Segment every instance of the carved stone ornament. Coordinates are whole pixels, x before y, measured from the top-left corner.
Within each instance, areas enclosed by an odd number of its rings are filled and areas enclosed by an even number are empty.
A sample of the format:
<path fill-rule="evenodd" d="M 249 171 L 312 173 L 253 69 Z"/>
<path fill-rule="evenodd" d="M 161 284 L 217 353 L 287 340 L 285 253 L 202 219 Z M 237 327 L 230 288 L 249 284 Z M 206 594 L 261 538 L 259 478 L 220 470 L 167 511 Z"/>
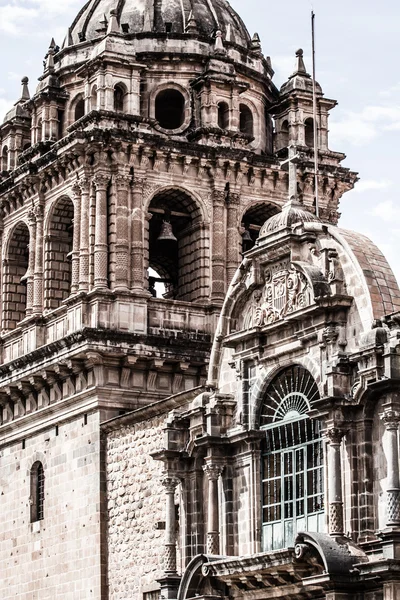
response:
<path fill-rule="evenodd" d="M 400 418 L 400 412 L 397 411 L 392 409 L 386 409 L 382 415 L 381 413 L 381 419 L 383 422 L 387 430 L 397 430 L 399 426 Z"/>
<path fill-rule="evenodd" d="M 261 326 L 273 323 L 296 311 L 309 305 L 311 301 L 311 295 L 308 282 L 304 275 L 293 266 L 289 268 L 277 271 L 278 272 L 266 271 L 265 276 L 266 283 L 263 292 L 261 305 L 255 311 L 255 320 L 254 325 Z"/>

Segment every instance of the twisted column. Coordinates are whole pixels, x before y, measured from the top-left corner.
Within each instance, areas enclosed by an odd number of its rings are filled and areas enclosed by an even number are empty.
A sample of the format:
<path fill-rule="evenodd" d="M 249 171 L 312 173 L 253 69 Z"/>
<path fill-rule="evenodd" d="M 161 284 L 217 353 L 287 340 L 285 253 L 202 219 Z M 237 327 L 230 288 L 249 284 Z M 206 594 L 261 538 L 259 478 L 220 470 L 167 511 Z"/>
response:
<path fill-rule="evenodd" d="M 28 214 L 29 236 L 29 246 L 28 267 L 24 279 L 26 279 L 26 316 L 31 315 L 33 311 L 34 295 L 34 276 L 35 266 L 36 244 L 36 216 L 34 210 L 31 210 Z"/>
<path fill-rule="evenodd" d="M 224 300 L 225 294 L 225 242 L 224 219 L 224 210 L 225 192 L 222 190 L 214 190 L 213 195 L 213 212 L 212 235 L 212 268 L 211 299 L 212 302 L 220 302 Z"/>
<path fill-rule="evenodd" d="M 328 440 L 328 490 L 329 512 L 329 534 L 333 536 L 339 536 L 344 534 L 343 504 L 342 489 L 341 454 L 341 442 L 344 435 L 345 431 L 336 427 L 331 427 L 326 432 Z"/>
<path fill-rule="evenodd" d="M 203 466 L 203 469 L 208 479 L 208 507 L 207 530 L 207 553 L 213 555 L 218 555 L 220 551 L 219 515 L 218 482 L 218 481 L 223 469 L 222 465 L 210 462 Z"/>
<path fill-rule="evenodd" d="M 132 218 L 132 290 L 143 292 L 144 286 L 144 251 L 143 230 L 144 226 L 143 215 L 143 190 L 145 181 L 145 177 L 135 177 L 133 181 L 132 200 L 133 207 Z"/>
<path fill-rule="evenodd" d="M 229 285 L 235 273 L 239 263 L 238 256 L 239 258 L 239 240 L 238 217 L 238 211 L 240 200 L 239 194 L 234 193 L 230 193 L 227 210 L 228 211 L 227 218 L 227 250 L 226 254 L 227 260 L 226 266 L 227 278 L 227 284 Z"/>
<path fill-rule="evenodd" d="M 72 189 L 73 193 L 74 214 L 73 223 L 73 237 L 71 273 L 71 288 L 70 290 L 71 294 L 76 293 L 79 288 L 79 273 L 80 251 L 80 238 L 81 216 L 81 188 L 79 183 L 75 183 Z"/>
<path fill-rule="evenodd" d="M 383 407 L 384 411 L 381 418 L 385 426 L 387 437 L 387 443 L 385 447 L 385 451 L 387 463 L 387 509 L 386 526 L 391 527 L 396 526 L 400 526 L 400 494 L 399 463 L 398 432 L 400 417 L 400 412 L 396 410 L 389 404 Z"/>
<path fill-rule="evenodd" d="M 43 311 L 43 287 L 44 283 L 43 279 L 44 275 L 44 214 L 43 207 L 41 204 L 36 206 L 34 210 L 36 223 L 36 247 L 34 261 L 33 290 L 33 306 L 32 310 L 34 314 L 41 314 Z"/>
<path fill-rule="evenodd" d="M 165 489 L 166 499 L 165 545 L 164 558 L 164 571 L 167 573 L 176 573 L 177 569 L 176 546 L 176 520 L 174 496 L 176 487 L 179 483 L 179 479 L 175 477 L 165 476 L 161 482 Z"/>
<path fill-rule="evenodd" d="M 128 207 L 128 200 L 130 177 L 123 174 L 118 174 L 115 179 L 117 194 L 116 227 L 116 235 L 115 254 L 116 258 L 115 275 L 115 291 L 128 291 L 129 287 L 128 276 L 129 272 L 128 268 L 129 264 L 129 250 Z"/>
<path fill-rule="evenodd" d="M 108 240 L 107 197 L 107 192 L 109 177 L 105 174 L 99 173 L 95 175 L 94 182 L 96 193 L 96 209 L 95 232 L 94 257 L 94 287 L 100 289 L 108 289 Z"/>
<path fill-rule="evenodd" d="M 79 184 L 81 191 L 80 201 L 81 206 L 80 217 L 80 241 L 79 264 L 79 291 L 86 292 L 89 290 L 89 275 L 90 271 L 89 248 L 89 224 L 90 202 L 90 182 L 88 177 L 84 176 L 79 178 Z"/>

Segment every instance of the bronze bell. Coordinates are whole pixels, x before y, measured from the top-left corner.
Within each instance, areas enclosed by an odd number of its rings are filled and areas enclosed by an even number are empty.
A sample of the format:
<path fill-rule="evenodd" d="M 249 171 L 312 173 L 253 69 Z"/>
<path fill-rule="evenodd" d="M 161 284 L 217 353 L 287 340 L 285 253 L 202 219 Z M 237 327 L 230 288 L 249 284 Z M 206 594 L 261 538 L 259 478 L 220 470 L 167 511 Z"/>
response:
<path fill-rule="evenodd" d="M 162 223 L 160 233 L 157 239 L 157 241 L 170 241 L 177 242 L 177 239 L 174 234 L 172 228 L 172 226 L 169 220 L 164 219 Z"/>

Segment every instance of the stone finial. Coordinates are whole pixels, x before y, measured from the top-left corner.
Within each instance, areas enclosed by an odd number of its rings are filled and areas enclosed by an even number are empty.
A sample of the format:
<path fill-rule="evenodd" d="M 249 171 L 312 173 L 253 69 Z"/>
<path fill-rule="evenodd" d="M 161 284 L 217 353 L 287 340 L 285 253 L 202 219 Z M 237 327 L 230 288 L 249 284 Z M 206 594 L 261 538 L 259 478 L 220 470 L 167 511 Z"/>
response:
<path fill-rule="evenodd" d="M 304 62 L 303 57 L 303 51 L 301 48 L 296 51 L 296 59 L 295 70 L 293 74 L 294 75 L 306 75 L 307 73 Z"/>
<path fill-rule="evenodd" d="M 119 30 L 119 26 L 117 16 L 117 11 L 114 9 L 110 11 L 110 18 L 108 24 L 107 31 L 107 35 L 114 33 L 118 33 L 120 29 Z"/>
<path fill-rule="evenodd" d="M 198 32 L 197 22 L 196 21 L 193 14 L 193 11 L 191 11 L 186 25 L 185 30 L 186 33 L 190 33 L 197 34 Z"/>
<path fill-rule="evenodd" d="M 54 47 L 50 45 L 47 56 L 46 64 L 45 69 L 46 73 L 48 71 L 53 71 L 54 69 Z"/>
<path fill-rule="evenodd" d="M 30 94 L 28 86 L 29 80 L 26 76 L 22 78 L 21 82 L 22 86 L 22 90 L 21 99 L 22 101 L 26 101 L 30 99 Z"/>
<path fill-rule="evenodd" d="M 215 34 L 215 38 L 214 53 L 221 54 L 225 54 L 226 52 L 225 48 L 224 47 L 222 38 L 222 34 L 221 30 L 218 29 Z"/>
<path fill-rule="evenodd" d="M 251 41 L 251 49 L 254 51 L 261 52 L 261 43 L 260 38 L 258 33 L 254 33 L 254 34 Z"/>

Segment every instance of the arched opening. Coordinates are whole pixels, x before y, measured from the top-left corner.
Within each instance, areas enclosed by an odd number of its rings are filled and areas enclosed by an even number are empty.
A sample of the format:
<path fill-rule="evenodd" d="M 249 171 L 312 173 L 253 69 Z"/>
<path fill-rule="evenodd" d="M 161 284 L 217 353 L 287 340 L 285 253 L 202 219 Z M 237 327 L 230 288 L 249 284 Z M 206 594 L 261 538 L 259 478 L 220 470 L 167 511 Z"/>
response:
<path fill-rule="evenodd" d="M 189 301 L 199 301 L 207 296 L 208 292 L 206 277 L 208 256 L 206 238 L 199 208 L 193 199 L 187 194 L 181 190 L 171 189 L 156 195 L 150 203 L 149 210 L 152 216 L 149 222 L 148 238 L 149 242 L 148 267 L 153 270 L 149 274 L 149 285 L 151 293 L 159 297 Z M 165 290 L 159 286 L 158 294 L 156 284 L 162 284 Z"/>
<path fill-rule="evenodd" d="M 83 117 L 85 113 L 85 104 L 84 100 L 81 96 L 76 102 L 75 106 L 74 115 L 74 121 L 76 121 Z"/>
<path fill-rule="evenodd" d="M 184 122 L 185 112 L 185 99 L 180 91 L 173 89 L 167 89 L 159 92 L 156 97 L 155 102 L 155 117 L 159 124 L 162 128 L 172 130 L 180 128 Z"/>
<path fill-rule="evenodd" d="M 279 212 L 279 209 L 273 205 L 265 203 L 257 203 L 248 209 L 243 216 L 241 225 L 244 231 L 242 232 L 241 241 L 241 251 L 243 253 L 251 249 L 254 245 L 259 236 L 259 232 L 263 224 L 271 217 Z"/>
<path fill-rule="evenodd" d="M 37 460 L 32 467 L 30 473 L 30 522 L 36 522 L 44 519 L 45 482 L 44 469 L 42 463 Z"/>
<path fill-rule="evenodd" d="M 252 112 L 248 106 L 244 104 L 240 104 L 239 110 L 240 112 L 240 132 L 249 136 L 254 137 L 254 123 L 253 116 Z"/>
<path fill-rule="evenodd" d="M 301 366 L 293 365 L 278 373 L 267 388 L 259 416 L 260 428 L 266 432 L 262 447 L 262 539 L 263 551 L 269 551 L 292 546 L 297 532 L 304 531 L 322 532 L 325 526 L 324 503 L 324 477 L 323 444 L 319 421 L 309 419 L 308 413 L 320 396 L 317 384 L 310 373 Z"/>
<path fill-rule="evenodd" d="M 280 148 L 288 147 L 289 145 L 289 124 L 287 120 L 284 120 L 281 125 L 280 146 Z"/>
<path fill-rule="evenodd" d="M 8 147 L 6 146 L 4 146 L 2 150 L 1 161 L 1 170 L 3 171 L 7 171 L 8 169 Z"/>
<path fill-rule="evenodd" d="M 39 142 L 43 140 L 43 123 L 41 117 L 38 121 L 37 128 L 37 142 Z"/>
<path fill-rule="evenodd" d="M 218 126 L 222 129 L 228 129 L 229 127 L 229 107 L 227 103 L 225 102 L 221 102 L 219 103 L 218 104 Z"/>
<path fill-rule="evenodd" d="M 90 99 L 90 110 L 96 110 L 98 109 L 97 102 L 97 87 L 95 84 L 92 88 Z"/>
<path fill-rule="evenodd" d="M 119 112 L 124 112 L 125 108 L 124 103 L 125 105 L 125 91 L 121 84 L 117 84 L 114 89 L 114 111 Z"/>
<path fill-rule="evenodd" d="M 8 251 L 4 265 L 3 292 L 3 306 L 2 327 L 6 330 L 15 329 L 20 321 L 24 319 L 26 315 L 27 301 L 27 274 L 29 263 L 29 243 L 30 239 L 28 227 L 22 222 L 16 226 L 11 235 L 8 246 Z"/>
<path fill-rule="evenodd" d="M 53 207 L 50 219 L 46 238 L 45 257 L 44 307 L 48 310 L 58 308 L 61 304 L 70 294 L 72 270 L 71 259 L 71 254 L 73 247 L 73 225 L 74 209 L 72 201 L 66 197 L 57 201 L 56 205 Z"/>
<path fill-rule="evenodd" d="M 307 118 L 304 124 L 305 132 L 305 142 L 306 146 L 311 147 L 315 146 L 314 145 L 314 122 L 312 118 Z"/>

